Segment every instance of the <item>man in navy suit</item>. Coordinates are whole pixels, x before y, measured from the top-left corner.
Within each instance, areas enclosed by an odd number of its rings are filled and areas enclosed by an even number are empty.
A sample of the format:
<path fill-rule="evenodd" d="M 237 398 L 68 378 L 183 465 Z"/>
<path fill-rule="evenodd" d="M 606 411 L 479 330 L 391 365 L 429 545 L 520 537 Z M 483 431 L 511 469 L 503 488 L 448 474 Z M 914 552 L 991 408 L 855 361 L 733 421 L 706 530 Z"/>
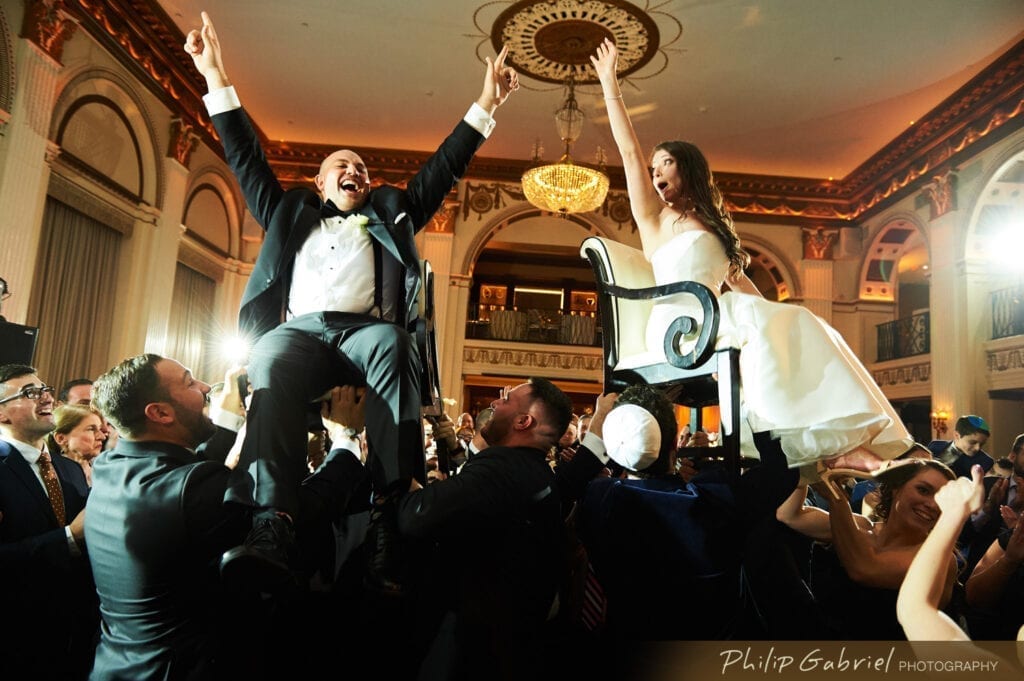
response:
<path fill-rule="evenodd" d="M 297 512 L 296 493 L 304 471 L 308 405 L 336 384 L 366 385 L 367 431 L 376 501 L 368 538 L 372 550 L 367 585 L 385 593 L 402 593 L 393 541 L 395 529 L 394 501 L 423 466 L 418 352 L 408 330 L 421 284 L 414 235 L 426 225 L 461 176 L 494 125 L 492 114 L 518 84 L 515 73 L 504 66 L 506 50 L 487 64 L 483 92 L 464 119 L 403 189 L 385 185 L 372 189 L 365 163 L 353 150 L 338 150 L 323 160 L 314 187 L 284 191 L 265 158 L 257 136 L 225 72 L 216 31 L 205 12 L 202 28 L 189 33 L 185 48 L 209 86 L 205 102 L 252 215 L 267 233 L 242 299 L 239 326 L 255 343 L 248 366 L 253 395 L 241 457 L 227 500 L 257 507 L 256 522 L 246 544 L 226 554 L 222 570 L 225 579 L 248 580 L 252 574 L 275 575 L 287 581 L 291 539 L 290 522 Z M 321 87 L 337 87 L 330 77 Z"/>
<path fill-rule="evenodd" d="M 81 466 L 56 452 L 47 452 L 57 477 L 64 518 L 58 520 L 59 503 L 51 504 L 40 466 L 47 436 L 53 429 L 54 390 L 43 384 L 32 367 L 15 364 L 0 365 L 0 607 L 6 627 L 0 641 L 0 678 L 84 678 L 91 665 L 99 617 L 95 589 L 85 551 L 83 531 L 85 505 L 88 489 Z"/>

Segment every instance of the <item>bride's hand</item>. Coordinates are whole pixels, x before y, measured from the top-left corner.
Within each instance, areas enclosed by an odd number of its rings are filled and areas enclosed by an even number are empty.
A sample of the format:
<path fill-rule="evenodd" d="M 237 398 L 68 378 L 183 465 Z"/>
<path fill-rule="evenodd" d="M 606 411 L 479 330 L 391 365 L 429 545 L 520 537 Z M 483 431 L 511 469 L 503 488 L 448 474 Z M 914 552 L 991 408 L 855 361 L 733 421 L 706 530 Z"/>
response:
<path fill-rule="evenodd" d="M 595 55 L 591 56 L 590 60 L 601 82 L 605 97 L 620 97 L 617 80 L 617 49 L 612 41 L 606 38 L 598 47 Z"/>

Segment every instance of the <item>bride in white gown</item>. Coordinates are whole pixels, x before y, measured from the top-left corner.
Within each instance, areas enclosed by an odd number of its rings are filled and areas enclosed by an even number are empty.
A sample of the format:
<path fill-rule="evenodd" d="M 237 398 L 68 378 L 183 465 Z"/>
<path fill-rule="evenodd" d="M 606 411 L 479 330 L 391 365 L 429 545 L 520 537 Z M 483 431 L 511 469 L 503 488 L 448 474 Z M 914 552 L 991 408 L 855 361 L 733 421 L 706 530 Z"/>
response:
<path fill-rule="evenodd" d="M 828 458 L 826 465 L 870 472 L 910 449 L 914 442 L 876 383 L 836 331 L 804 307 L 766 301 L 742 270 L 749 263 L 702 152 L 687 142 L 668 142 L 657 145 L 649 168 L 625 108 L 617 79 L 617 50 L 608 39 L 591 59 L 601 82 L 612 131 L 623 162 L 632 212 L 639 228 L 644 253 L 651 262 L 657 285 L 689 279 L 703 283 L 719 296 L 721 315 L 718 344 L 739 347 L 744 413 L 752 432 L 770 431 L 779 441 L 791 466 L 813 465 Z M 693 298 L 684 294 L 655 305 L 647 329 L 647 349 L 660 351 L 668 324 L 693 305 Z M 721 293 L 723 282 L 730 291 Z"/>

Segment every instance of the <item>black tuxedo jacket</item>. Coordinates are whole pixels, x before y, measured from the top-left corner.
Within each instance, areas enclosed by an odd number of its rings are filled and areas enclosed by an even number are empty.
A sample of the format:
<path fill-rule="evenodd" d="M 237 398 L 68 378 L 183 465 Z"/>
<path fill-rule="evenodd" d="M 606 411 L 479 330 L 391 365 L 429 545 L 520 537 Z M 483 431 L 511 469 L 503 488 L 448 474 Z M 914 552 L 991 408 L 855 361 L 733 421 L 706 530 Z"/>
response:
<path fill-rule="evenodd" d="M 256 134 L 244 110 L 236 109 L 211 117 L 223 142 L 226 158 L 240 185 L 251 213 L 267 233 L 242 299 L 239 322 L 240 328 L 253 342 L 283 321 L 295 256 L 311 231 L 321 221 L 323 204 L 319 195 L 309 188 L 283 189 L 269 166 Z M 419 257 L 413 236 L 426 225 L 467 168 L 474 153 L 485 140 L 484 136 L 462 120 L 454 130 L 411 180 L 404 190 L 386 184 L 370 191 L 367 204 L 359 211 L 370 219 L 367 229 L 372 238 L 381 244 L 383 257 L 384 307 L 396 309 L 395 319 L 408 323 L 415 315 L 415 304 L 421 285 Z M 389 287 L 390 282 L 401 282 L 401 291 L 398 286 Z"/>
<path fill-rule="evenodd" d="M 0 639 L 0 678 L 80 678 L 91 663 L 93 640 L 99 618 L 95 589 L 87 556 L 72 556 L 64 527 L 59 525 L 46 493 L 31 467 L 18 450 L 0 440 L 0 611 L 9 625 Z M 62 487 L 67 523 L 71 522 L 85 506 L 89 490 L 82 469 L 78 463 L 58 454 L 51 454 L 52 462 Z"/>

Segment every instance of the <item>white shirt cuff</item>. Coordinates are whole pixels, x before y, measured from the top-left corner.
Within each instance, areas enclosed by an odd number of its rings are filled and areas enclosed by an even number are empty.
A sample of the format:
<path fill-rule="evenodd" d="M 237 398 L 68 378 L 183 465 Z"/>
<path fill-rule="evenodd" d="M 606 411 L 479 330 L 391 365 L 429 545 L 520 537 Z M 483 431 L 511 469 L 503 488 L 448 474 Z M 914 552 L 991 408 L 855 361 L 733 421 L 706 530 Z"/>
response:
<path fill-rule="evenodd" d="M 210 405 L 210 417 L 215 425 L 237 433 L 245 422 L 245 417 L 220 408 L 215 405 Z"/>
<path fill-rule="evenodd" d="M 69 550 L 71 556 L 76 557 L 81 556 L 82 554 L 81 550 L 77 543 L 73 538 L 70 526 L 66 526 L 64 527 Z"/>
<path fill-rule="evenodd" d="M 236 109 L 241 108 L 240 102 L 233 86 L 229 86 L 218 90 L 214 90 L 203 96 L 203 100 L 209 114 L 212 116 Z"/>
<path fill-rule="evenodd" d="M 606 464 L 610 459 L 606 451 L 606 448 L 602 439 L 589 430 L 580 444 L 590 450 L 599 460 L 602 464 Z"/>
<path fill-rule="evenodd" d="M 469 125 L 479 132 L 487 139 L 496 125 L 494 118 L 474 101 L 463 120 Z"/>
<path fill-rule="evenodd" d="M 360 441 L 356 438 L 352 438 L 342 435 L 341 435 L 336 439 L 332 439 L 331 444 L 332 449 L 344 449 L 350 452 L 356 459 L 360 461 L 361 445 Z"/>

